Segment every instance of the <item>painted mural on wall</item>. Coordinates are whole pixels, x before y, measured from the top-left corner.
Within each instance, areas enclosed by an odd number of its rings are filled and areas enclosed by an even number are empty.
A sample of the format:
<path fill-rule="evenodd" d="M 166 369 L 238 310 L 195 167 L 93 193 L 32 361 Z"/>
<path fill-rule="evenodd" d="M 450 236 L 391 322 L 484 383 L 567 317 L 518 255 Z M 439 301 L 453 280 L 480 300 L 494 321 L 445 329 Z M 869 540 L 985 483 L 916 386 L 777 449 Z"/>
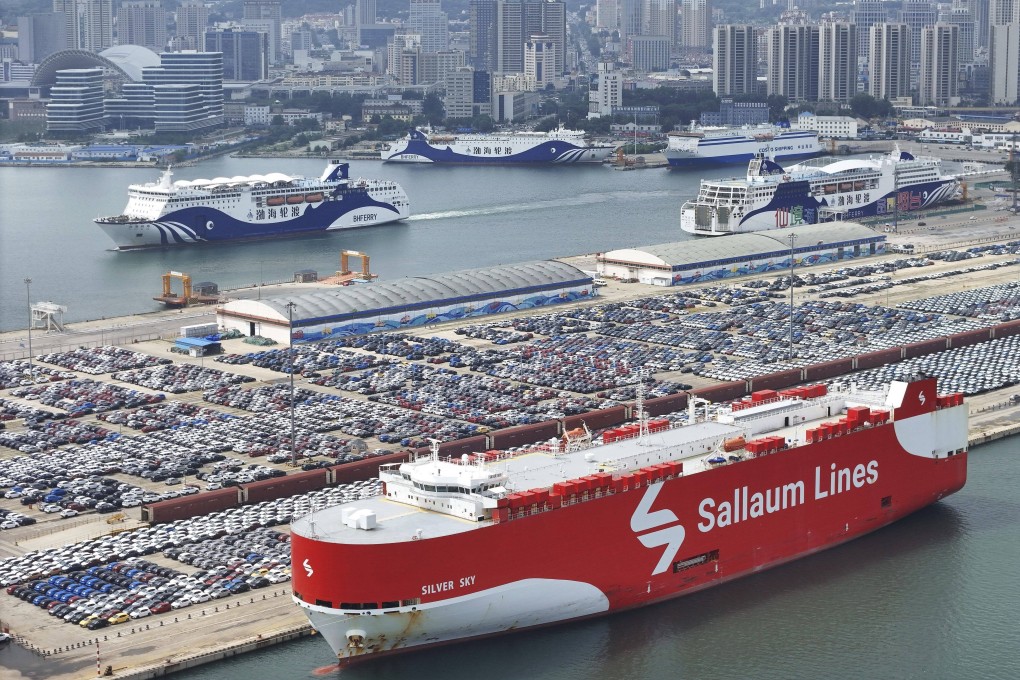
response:
<path fill-rule="evenodd" d="M 300 328 L 293 331 L 294 343 L 319 341 L 325 338 L 367 334 L 373 332 L 392 331 L 420 327 L 473 317 L 536 308 L 588 299 L 594 295 L 593 291 L 587 288 L 538 294 L 524 298 L 516 302 L 496 300 L 475 304 L 461 304 L 445 308 L 380 316 L 375 319 L 361 319 L 333 324 L 325 324 Z"/>
<path fill-rule="evenodd" d="M 672 285 L 679 285 L 709 282 L 740 276 L 758 275 L 790 269 L 790 257 L 781 259 L 762 261 L 751 260 L 742 264 L 736 264 L 696 270 L 687 270 L 673 273 Z M 803 267 L 836 263 L 861 257 L 870 256 L 870 252 L 864 250 L 857 256 L 852 248 L 846 248 L 841 257 L 836 250 L 813 253 L 800 258 L 794 258 L 794 267 Z M 885 254 L 886 250 L 884 243 L 877 243 L 875 255 Z"/>

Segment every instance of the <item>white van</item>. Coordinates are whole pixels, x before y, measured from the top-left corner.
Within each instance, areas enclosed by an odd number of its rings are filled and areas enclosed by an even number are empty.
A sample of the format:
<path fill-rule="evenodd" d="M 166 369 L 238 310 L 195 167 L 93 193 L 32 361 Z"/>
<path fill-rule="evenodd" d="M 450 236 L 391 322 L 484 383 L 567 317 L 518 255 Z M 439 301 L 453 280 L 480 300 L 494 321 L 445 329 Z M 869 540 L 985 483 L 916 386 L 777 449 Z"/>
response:
<path fill-rule="evenodd" d="M 593 285 L 596 287 L 603 287 L 608 285 L 605 279 L 599 278 L 594 278 L 593 281 Z"/>

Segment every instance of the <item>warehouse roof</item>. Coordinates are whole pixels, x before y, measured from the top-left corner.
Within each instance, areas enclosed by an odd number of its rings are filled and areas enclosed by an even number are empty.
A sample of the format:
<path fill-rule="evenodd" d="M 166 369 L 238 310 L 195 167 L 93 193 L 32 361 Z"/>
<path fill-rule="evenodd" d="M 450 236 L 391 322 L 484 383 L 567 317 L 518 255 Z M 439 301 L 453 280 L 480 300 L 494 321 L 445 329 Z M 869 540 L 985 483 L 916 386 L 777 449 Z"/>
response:
<path fill-rule="evenodd" d="M 796 236 L 795 246 L 797 250 L 816 247 L 820 245 L 885 239 L 883 235 L 861 224 L 837 221 L 793 227 L 784 229 L 691 240 L 637 247 L 606 252 L 602 257 L 605 261 L 615 261 L 663 266 L 688 266 L 708 262 L 741 258 L 789 249 L 789 239 L 791 234 Z"/>
<path fill-rule="evenodd" d="M 294 326 L 308 321 L 330 319 L 346 315 L 367 316 L 387 310 L 448 304 L 459 300 L 487 299 L 498 293 L 518 294 L 571 284 L 583 284 L 591 282 L 591 277 L 575 267 L 555 260 L 547 260 L 458 271 L 449 273 L 356 285 L 291 296 L 281 296 L 258 301 L 240 300 L 228 303 L 220 309 L 227 314 L 232 312 L 287 321 L 289 316 L 288 303 L 294 302 Z"/>

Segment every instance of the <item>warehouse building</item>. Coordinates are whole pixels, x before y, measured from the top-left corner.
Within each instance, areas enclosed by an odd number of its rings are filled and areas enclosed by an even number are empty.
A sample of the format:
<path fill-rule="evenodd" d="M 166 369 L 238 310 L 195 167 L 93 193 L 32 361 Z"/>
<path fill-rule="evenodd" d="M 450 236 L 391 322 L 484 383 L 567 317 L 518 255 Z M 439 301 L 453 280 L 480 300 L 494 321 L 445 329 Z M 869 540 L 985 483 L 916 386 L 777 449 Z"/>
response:
<path fill-rule="evenodd" d="M 796 267 L 835 263 L 886 253 L 886 236 L 860 224 L 848 222 L 828 222 L 776 230 L 708 238 L 610 251 L 597 255 L 597 270 L 601 277 L 665 286 L 715 281 L 731 277 L 770 272 L 790 268 L 791 254 Z M 791 253 L 791 236 L 793 236 L 793 249 Z"/>
<path fill-rule="evenodd" d="M 426 326 L 447 321 L 587 299 L 595 295 L 591 276 L 572 266 L 555 260 L 548 260 L 467 270 L 431 276 L 355 285 L 318 292 L 256 300 L 233 300 L 217 309 L 217 322 L 223 329 L 235 329 L 249 336 L 261 335 L 286 344 L 291 336 L 294 342 L 311 342 L 337 337 Z"/>

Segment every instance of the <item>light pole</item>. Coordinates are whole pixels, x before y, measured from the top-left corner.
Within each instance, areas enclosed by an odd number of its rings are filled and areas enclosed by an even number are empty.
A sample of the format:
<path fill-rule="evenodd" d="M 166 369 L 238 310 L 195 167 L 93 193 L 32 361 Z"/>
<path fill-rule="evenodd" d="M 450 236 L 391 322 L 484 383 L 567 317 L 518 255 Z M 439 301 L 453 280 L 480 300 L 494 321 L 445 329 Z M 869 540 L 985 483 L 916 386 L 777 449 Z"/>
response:
<path fill-rule="evenodd" d="M 789 339 L 788 360 L 792 363 L 794 356 L 794 262 L 796 234 L 789 233 L 790 243 L 790 318 Z"/>
<path fill-rule="evenodd" d="M 32 359 L 33 355 L 32 350 L 32 325 L 33 325 L 31 304 L 30 297 L 30 286 L 32 282 L 31 278 L 25 278 L 24 282 L 26 286 L 26 298 L 27 302 L 29 323 L 28 328 L 28 359 L 30 370 L 32 366 Z"/>
<path fill-rule="evenodd" d="M 295 433 L 295 399 L 294 376 L 293 331 L 293 314 L 296 304 L 292 302 L 288 302 L 286 306 L 288 310 L 289 326 L 288 325 L 289 341 L 289 346 L 288 355 L 289 359 L 290 389 L 290 432 L 291 460 L 292 466 L 297 466 L 297 451 Z"/>

